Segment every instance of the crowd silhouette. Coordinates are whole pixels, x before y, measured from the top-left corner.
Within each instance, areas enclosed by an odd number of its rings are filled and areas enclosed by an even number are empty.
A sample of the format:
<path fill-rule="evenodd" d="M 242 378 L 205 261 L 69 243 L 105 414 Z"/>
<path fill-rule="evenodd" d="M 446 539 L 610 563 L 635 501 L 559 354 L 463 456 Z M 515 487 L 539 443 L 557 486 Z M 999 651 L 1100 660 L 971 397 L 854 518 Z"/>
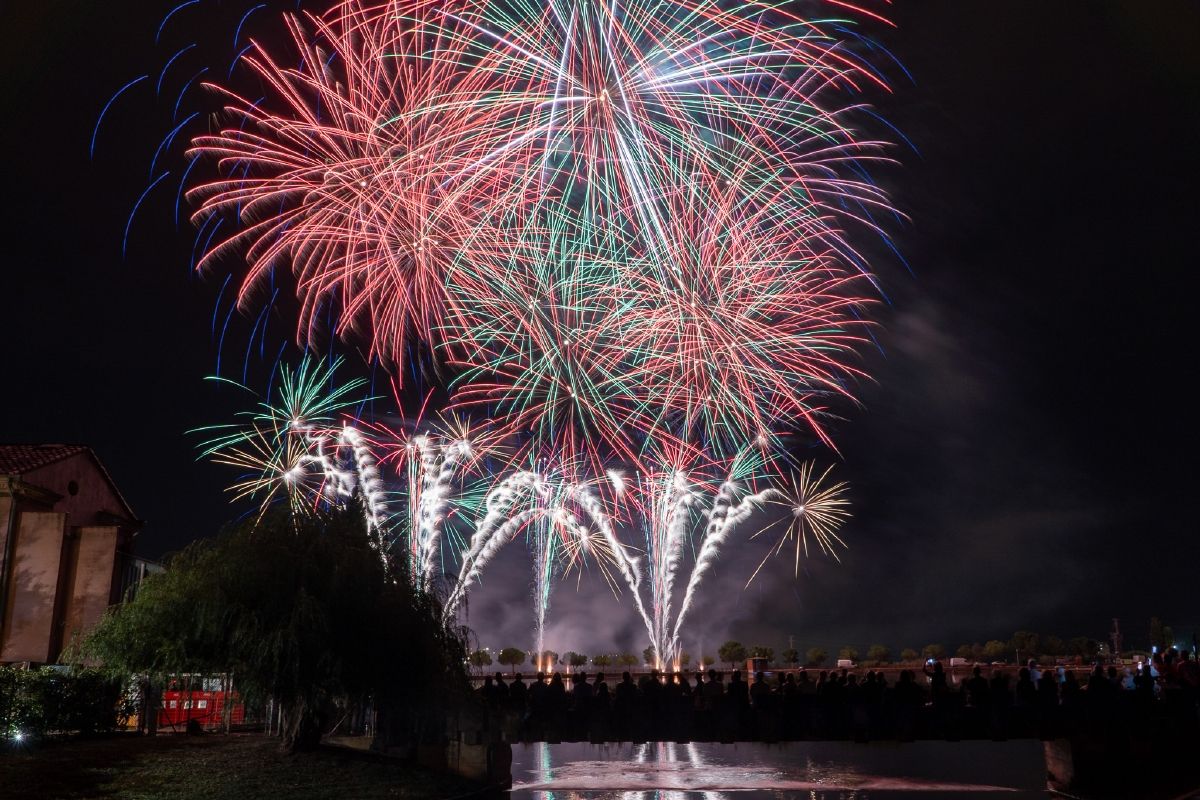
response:
<path fill-rule="evenodd" d="M 1011 670 L 974 667 L 952 682 L 940 661 L 927 662 L 921 670 L 903 669 L 889 676 L 882 670 L 797 670 L 755 674 L 747 680 L 739 669 L 726 674 L 714 669 L 690 674 L 650 671 L 637 677 L 626 671 L 611 683 L 606 673 L 538 673 L 528 682 L 520 673 L 506 679 L 502 672 L 486 678 L 477 691 L 488 712 L 489 726 L 513 740 L 537 741 L 690 740 L 699 741 L 841 739 L 853 740 L 939 738 L 1054 738 L 1086 731 L 1135 729 L 1145 726 L 1192 737 L 1197 732 L 1200 667 L 1191 653 L 1174 651 L 1132 668 L 1097 664 L 1090 670 L 1067 667 L 1040 667 L 1032 661 L 1013 676 Z"/>

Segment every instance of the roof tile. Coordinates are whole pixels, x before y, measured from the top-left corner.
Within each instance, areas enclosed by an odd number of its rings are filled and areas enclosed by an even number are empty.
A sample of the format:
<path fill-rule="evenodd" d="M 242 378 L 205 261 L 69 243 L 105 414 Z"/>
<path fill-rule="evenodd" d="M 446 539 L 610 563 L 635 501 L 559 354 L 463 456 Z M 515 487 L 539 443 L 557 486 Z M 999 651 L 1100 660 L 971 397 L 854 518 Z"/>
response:
<path fill-rule="evenodd" d="M 45 444 L 0 444 L 0 474 L 11 474 L 20 475 L 63 459 L 87 451 L 87 447 L 83 445 Z"/>

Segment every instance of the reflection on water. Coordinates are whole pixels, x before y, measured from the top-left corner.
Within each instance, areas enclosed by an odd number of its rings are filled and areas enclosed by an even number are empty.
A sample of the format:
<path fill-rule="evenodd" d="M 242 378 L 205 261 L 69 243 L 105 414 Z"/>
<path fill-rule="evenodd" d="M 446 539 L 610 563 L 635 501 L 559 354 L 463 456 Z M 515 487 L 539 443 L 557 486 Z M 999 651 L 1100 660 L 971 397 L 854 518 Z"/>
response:
<path fill-rule="evenodd" d="M 1042 748 L 1037 741 L 991 742 L 930 742 L 863 744 L 844 742 L 794 743 L 776 745 L 695 743 L 589 744 L 583 743 L 514 745 L 513 753 L 513 800 L 799 800 L 865 800 L 872 798 L 936 799 L 1002 797 L 1007 799 L 1046 797 Z"/>

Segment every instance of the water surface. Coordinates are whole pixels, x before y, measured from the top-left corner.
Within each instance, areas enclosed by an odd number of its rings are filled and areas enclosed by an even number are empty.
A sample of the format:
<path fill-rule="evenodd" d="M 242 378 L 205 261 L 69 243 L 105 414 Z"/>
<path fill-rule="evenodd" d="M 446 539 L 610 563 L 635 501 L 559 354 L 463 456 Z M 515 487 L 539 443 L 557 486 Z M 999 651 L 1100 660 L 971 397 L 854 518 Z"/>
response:
<path fill-rule="evenodd" d="M 710 743 L 517 744 L 513 748 L 513 800 L 793 800 L 864 800 L 874 798 L 955 800 L 959 798 L 989 798 L 1019 800 L 1047 797 L 1042 743 L 1024 740 L 1004 742 L 977 741 L 959 742 L 929 741 L 905 743 L 800 742 L 772 745 L 757 743 L 722 744 Z"/>

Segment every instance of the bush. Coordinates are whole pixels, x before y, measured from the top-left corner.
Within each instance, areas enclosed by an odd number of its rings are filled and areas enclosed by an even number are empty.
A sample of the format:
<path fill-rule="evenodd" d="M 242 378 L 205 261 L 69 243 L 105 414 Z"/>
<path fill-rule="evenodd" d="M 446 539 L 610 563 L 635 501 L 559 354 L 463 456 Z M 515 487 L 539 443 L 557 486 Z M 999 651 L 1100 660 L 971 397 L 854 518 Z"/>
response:
<path fill-rule="evenodd" d="M 18 734 L 39 738 L 51 735 L 78 733 L 84 735 L 113 730 L 130 715 L 131 708 L 124 698 L 120 683 L 107 678 L 98 671 L 90 669 L 65 670 L 47 667 L 35 670 L 0 667 L 0 738 L 11 738 Z"/>

